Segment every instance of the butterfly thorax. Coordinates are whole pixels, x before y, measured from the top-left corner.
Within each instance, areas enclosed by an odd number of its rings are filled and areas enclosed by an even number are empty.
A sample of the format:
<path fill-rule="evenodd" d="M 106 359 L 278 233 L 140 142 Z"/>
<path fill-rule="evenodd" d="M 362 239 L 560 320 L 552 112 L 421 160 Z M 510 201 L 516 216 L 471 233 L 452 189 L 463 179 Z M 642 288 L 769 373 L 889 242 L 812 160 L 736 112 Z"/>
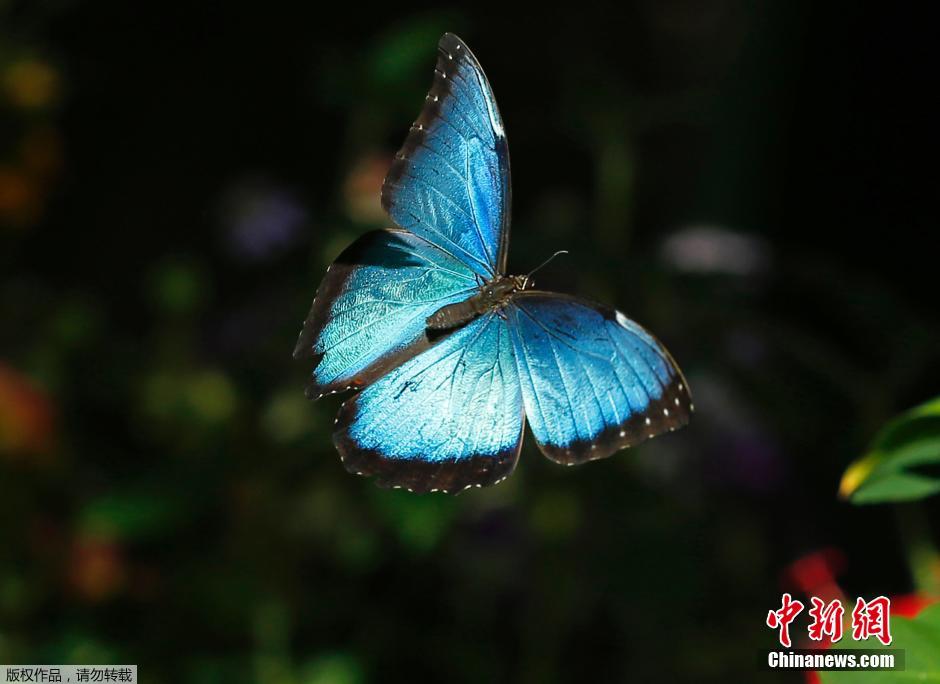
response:
<path fill-rule="evenodd" d="M 458 327 L 487 312 L 499 310 L 506 306 L 515 293 L 533 287 L 528 276 L 513 276 L 497 275 L 493 279 L 484 282 L 480 285 L 477 293 L 463 301 L 446 305 L 438 310 L 426 319 L 427 327 L 436 330 L 443 330 Z"/>

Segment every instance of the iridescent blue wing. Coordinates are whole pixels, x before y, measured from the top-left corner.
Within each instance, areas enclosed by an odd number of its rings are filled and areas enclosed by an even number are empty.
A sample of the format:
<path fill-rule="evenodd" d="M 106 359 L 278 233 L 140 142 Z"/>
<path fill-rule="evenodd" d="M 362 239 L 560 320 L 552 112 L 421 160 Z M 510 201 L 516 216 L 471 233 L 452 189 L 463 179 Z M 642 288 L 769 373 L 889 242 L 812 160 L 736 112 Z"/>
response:
<path fill-rule="evenodd" d="M 681 372 L 667 351 L 652 335 L 618 311 L 559 294 L 528 291 L 516 294 L 507 310 L 529 424 L 542 452 L 552 460 L 568 465 L 604 457 L 666 431 L 673 430 L 687 423 L 692 407 L 688 386 Z"/>
<path fill-rule="evenodd" d="M 407 361 L 344 403 L 338 416 L 334 440 L 347 471 L 377 477 L 378 484 L 412 490 L 456 492 L 471 486 L 483 486 L 499 482 L 511 473 L 517 460 L 523 433 L 523 404 L 508 324 L 492 312 L 474 320 L 419 355 Z"/>
<path fill-rule="evenodd" d="M 508 147 L 502 123 L 491 88 L 476 58 L 458 37 L 448 33 L 440 39 L 433 83 L 419 117 L 412 126 L 386 177 L 382 192 L 382 204 L 396 224 L 430 241 L 463 261 L 477 273 L 487 278 L 504 271 L 509 234 L 510 197 L 510 177 Z"/>
<path fill-rule="evenodd" d="M 460 261 L 421 238 L 403 230 L 380 230 L 365 234 L 344 251 L 329 268 L 320 286 L 294 351 L 295 358 L 313 357 L 316 365 L 306 393 L 312 398 L 355 387 L 362 387 L 400 363 L 430 346 L 425 327 L 425 318 L 443 305 L 467 299 L 477 288 L 473 273 Z"/>

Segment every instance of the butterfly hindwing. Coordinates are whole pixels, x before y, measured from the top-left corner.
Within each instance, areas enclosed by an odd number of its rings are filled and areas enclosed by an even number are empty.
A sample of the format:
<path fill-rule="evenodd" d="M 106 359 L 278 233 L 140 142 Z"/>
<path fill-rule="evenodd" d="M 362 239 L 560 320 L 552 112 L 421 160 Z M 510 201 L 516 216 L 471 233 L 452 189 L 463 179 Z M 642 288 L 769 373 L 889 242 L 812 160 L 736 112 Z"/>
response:
<path fill-rule="evenodd" d="M 343 404 L 338 416 L 334 441 L 349 472 L 375 476 L 379 485 L 405 488 L 415 491 L 459 491 L 468 487 L 494 484 L 510 474 L 517 460 L 523 433 L 523 402 L 508 324 L 493 312 L 479 317 L 379 379 Z"/>
<path fill-rule="evenodd" d="M 504 271 L 509 229 L 510 181 L 508 147 L 502 123 L 491 88 L 478 62 L 463 42 L 453 34 L 444 34 L 438 46 L 438 58 L 433 82 L 420 115 L 411 128 L 389 171 L 382 189 L 382 205 L 398 225 L 428 240 L 462 260 L 477 273 L 487 278 Z"/>
<path fill-rule="evenodd" d="M 461 262 L 419 237 L 402 230 L 378 230 L 363 235 L 340 255 L 330 267 L 320 286 L 294 352 L 295 359 L 313 355 L 316 365 L 306 393 L 312 397 L 365 385 L 413 355 L 430 346 L 425 327 L 425 318 L 443 305 L 465 299 L 477 289 L 473 273 Z"/>
<path fill-rule="evenodd" d="M 687 383 L 666 349 L 648 332 L 619 312 L 569 296 L 529 290 L 516 295 L 507 309 L 528 421 L 540 448 L 546 456 L 559 463 L 572 464 L 605 457 L 616 451 L 687 423 L 692 406 Z"/>

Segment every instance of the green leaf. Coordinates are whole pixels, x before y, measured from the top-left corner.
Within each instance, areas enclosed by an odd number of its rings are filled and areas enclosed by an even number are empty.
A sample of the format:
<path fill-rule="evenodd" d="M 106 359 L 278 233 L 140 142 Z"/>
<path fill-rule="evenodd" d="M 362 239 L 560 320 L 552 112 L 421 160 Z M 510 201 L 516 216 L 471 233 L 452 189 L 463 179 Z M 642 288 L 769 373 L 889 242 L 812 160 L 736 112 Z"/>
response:
<path fill-rule="evenodd" d="M 940 682 L 940 604 L 934 604 L 921 612 L 916 618 L 910 619 L 898 617 L 891 617 L 892 643 L 886 648 L 874 637 L 862 642 L 844 639 L 832 650 L 849 650 L 853 648 L 878 649 L 905 649 L 905 669 L 901 671 L 881 671 L 875 672 L 843 671 L 819 672 L 822 684 L 896 684 L 914 682 Z"/>
<path fill-rule="evenodd" d="M 899 502 L 917 500 L 931 495 L 940 491 L 940 480 L 933 478 L 900 472 L 902 473 L 891 473 L 881 478 L 873 480 L 864 487 L 858 490 L 852 497 L 852 502 L 857 504 L 878 503 L 889 501 Z"/>
<path fill-rule="evenodd" d="M 840 495 L 857 504 L 909 501 L 921 499 L 940 492 L 940 469 L 935 473 L 915 469 L 935 466 L 940 468 L 940 396 L 909 411 L 887 424 L 877 436 L 868 453 L 847 468 L 840 484 Z"/>

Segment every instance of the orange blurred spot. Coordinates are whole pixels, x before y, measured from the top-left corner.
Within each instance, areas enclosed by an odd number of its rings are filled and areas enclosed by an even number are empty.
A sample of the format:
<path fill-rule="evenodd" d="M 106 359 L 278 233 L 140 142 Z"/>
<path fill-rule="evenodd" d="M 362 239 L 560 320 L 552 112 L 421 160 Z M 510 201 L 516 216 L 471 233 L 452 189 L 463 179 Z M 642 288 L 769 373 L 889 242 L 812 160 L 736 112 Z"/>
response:
<path fill-rule="evenodd" d="M 33 126 L 26 132 L 19 144 L 19 160 L 16 164 L 0 163 L 0 222 L 22 227 L 35 223 L 41 217 L 46 187 L 58 172 L 61 165 L 61 141 L 58 133 L 54 128 L 47 126 Z"/>
<path fill-rule="evenodd" d="M 113 540 L 86 538 L 78 538 L 73 543 L 68 564 L 68 582 L 81 599 L 91 602 L 99 602 L 114 595 L 123 587 L 126 575 L 123 555 L 119 546 Z"/>
<path fill-rule="evenodd" d="M 0 362 L 0 456 L 21 456 L 25 454 L 46 454 L 51 450 L 54 440 L 54 409 L 47 395 L 39 389 L 27 378 L 12 368 Z"/>
<path fill-rule="evenodd" d="M 32 59 L 25 59 L 13 63 L 8 67 L 3 75 L 3 83 L 9 101 L 16 106 L 25 109 L 37 109 L 46 107 L 53 103 L 58 96 L 60 81 L 58 72 L 50 65 L 40 60 Z"/>
<path fill-rule="evenodd" d="M 389 156 L 374 153 L 363 156 L 359 159 L 348 174 L 343 189 L 347 212 L 352 219 L 364 223 L 379 223 L 386 220 L 385 213 L 381 205 L 380 195 L 382 185 L 390 164 Z"/>
<path fill-rule="evenodd" d="M 4 165 L 0 165 L 0 221 L 5 219 L 18 224 L 30 223 L 38 212 L 39 202 L 39 190 L 34 181 L 19 169 Z"/>

